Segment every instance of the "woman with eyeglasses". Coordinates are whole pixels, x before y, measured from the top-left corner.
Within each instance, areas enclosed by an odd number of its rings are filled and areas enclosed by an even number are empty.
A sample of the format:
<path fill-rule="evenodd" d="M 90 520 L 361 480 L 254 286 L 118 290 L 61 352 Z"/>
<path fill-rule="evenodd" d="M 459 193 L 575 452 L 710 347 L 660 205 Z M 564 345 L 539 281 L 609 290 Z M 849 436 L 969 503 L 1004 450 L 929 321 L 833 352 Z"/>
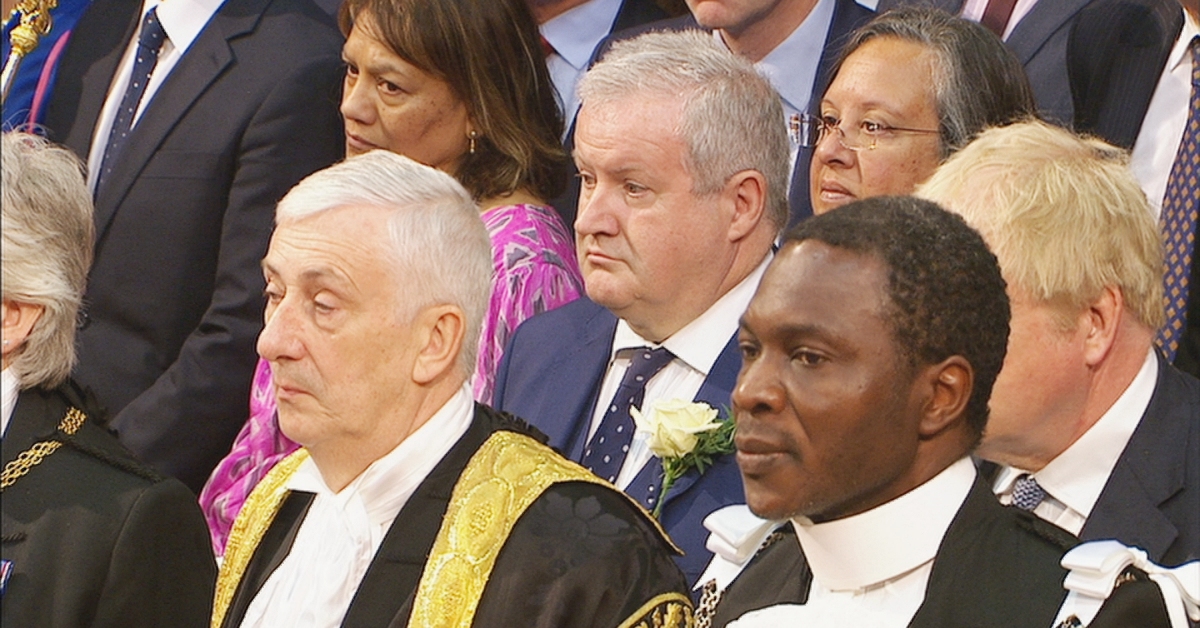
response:
<path fill-rule="evenodd" d="M 793 123 L 801 142 L 815 148 L 810 169 L 810 190 L 814 213 L 821 214 L 857 199 L 890 194 L 909 194 L 934 172 L 938 165 L 982 130 L 1033 116 L 1037 108 L 1021 63 L 993 33 L 978 24 L 933 9 L 907 8 L 884 13 L 857 31 L 846 46 L 831 83 L 819 103 L 819 115 L 804 115 Z"/>

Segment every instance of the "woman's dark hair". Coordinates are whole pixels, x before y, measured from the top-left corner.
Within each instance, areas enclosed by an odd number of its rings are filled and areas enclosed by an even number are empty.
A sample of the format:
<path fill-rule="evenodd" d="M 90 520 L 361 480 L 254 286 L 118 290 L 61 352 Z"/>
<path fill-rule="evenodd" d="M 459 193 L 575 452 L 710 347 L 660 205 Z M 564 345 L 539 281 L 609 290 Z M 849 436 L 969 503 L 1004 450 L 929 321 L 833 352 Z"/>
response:
<path fill-rule="evenodd" d="M 466 107 L 478 136 L 475 151 L 466 155 L 455 176 L 476 200 L 503 195 L 525 187 L 543 200 L 557 196 L 565 185 L 567 156 L 561 144 L 563 121 L 542 52 L 538 30 L 524 0 L 345 0 L 339 11 L 339 24 L 344 36 L 365 16 L 361 27 L 404 60 L 447 83 Z"/>
<path fill-rule="evenodd" d="M 871 39 L 893 37 L 925 46 L 935 56 L 933 87 L 940 122 L 941 156 L 943 160 L 966 144 L 985 128 L 1004 125 L 1036 116 L 1036 106 L 1032 90 L 1020 61 L 995 34 L 979 24 L 928 7 L 903 7 L 881 14 L 854 33 L 843 49 L 833 76 L 848 56 Z"/>

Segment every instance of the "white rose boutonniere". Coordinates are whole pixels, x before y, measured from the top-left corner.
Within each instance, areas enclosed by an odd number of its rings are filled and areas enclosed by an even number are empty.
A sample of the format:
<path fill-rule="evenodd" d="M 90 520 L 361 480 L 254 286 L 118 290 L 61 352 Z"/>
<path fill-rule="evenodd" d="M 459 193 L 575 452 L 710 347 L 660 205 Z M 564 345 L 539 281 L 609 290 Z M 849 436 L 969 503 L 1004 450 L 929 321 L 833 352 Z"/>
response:
<path fill-rule="evenodd" d="M 730 420 L 718 420 L 718 410 L 703 402 L 692 402 L 679 399 L 656 401 L 645 414 L 637 408 L 631 408 L 630 412 L 638 431 L 648 434 L 648 448 L 661 459 L 664 472 L 660 496 L 665 496 L 671 486 L 691 468 L 695 468 L 701 473 L 712 464 L 713 458 L 734 451 L 733 438 L 734 422 Z M 653 512 L 655 518 L 660 515 L 664 499 L 659 499 Z"/>

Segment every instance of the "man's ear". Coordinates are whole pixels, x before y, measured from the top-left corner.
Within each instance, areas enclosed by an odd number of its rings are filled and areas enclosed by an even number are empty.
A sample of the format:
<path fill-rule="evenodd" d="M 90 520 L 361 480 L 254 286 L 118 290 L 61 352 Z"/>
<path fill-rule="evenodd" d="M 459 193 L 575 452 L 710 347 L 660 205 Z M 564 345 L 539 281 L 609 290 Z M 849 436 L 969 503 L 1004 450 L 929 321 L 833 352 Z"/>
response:
<path fill-rule="evenodd" d="M 1122 293 L 1118 287 L 1106 286 L 1101 293 L 1082 313 L 1079 319 L 1084 342 L 1084 361 L 1090 367 L 1094 367 L 1103 362 L 1113 347 L 1118 329 L 1125 314 L 1125 305 Z"/>
<path fill-rule="evenodd" d="M 963 419 L 973 388 L 973 370 L 969 362 L 961 356 L 954 355 L 938 364 L 925 367 L 918 376 L 930 394 L 919 426 L 919 434 L 921 438 L 929 438 L 935 436 Z"/>
<path fill-rule="evenodd" d="M 750 235 L 765 217 L 767 198 L 767 183 L 764 175 L 756 170 L 745 170 L 734 174 L 725 185 L 724 193 L 733 205 L 733 214 L 729 232 L 729 240 L 734 243 Z"/>
<path fill-rule="evenodd" d="M 2 320 L 2 332 L 3 342 L 2 353 L 5 363 L 24 345 L 34 326 L 44 312 L 44 306 L 20 302 L 8 299 L 4 299 L 2 303 L 2 312 L 0 316 Z"/>
<path fill-rule="evenodd" d="M 419 384 L 424 385 L 431 383 L 457 368 L 458 360 L 463 344 L 466 324 L 464 312 L 457 306 L 448 304 L 429 307 L 419 313 L 413 324 L 419 331 L 417 339 L 421 348 L 416 358 L 413 369 L 413 380 Z"/>

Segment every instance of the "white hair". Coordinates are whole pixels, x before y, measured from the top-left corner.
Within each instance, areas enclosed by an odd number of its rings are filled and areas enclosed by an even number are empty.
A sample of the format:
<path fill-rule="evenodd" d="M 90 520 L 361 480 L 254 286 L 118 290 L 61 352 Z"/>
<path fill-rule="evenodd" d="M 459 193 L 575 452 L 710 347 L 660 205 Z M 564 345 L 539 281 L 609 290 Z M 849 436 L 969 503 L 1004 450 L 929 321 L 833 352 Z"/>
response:
<path fill-rule="evenodd" d="M 719 191 L 733 174 L 747 170 L 760 171 L 767 181 L 767 215 L 776 229 L 783 229 L 788 219 L 787 189 L 789 174 L 789 146 L 780 97 L 767 80 L 756 71 L 751 63 L 721 46 L 710 33 L 692 30 L 677 32 L 653 32 L 615 43 L 607 54 L 581 80 L 578 91 L 582 105 L 610 103 L 648 96 L 664 96 L 685 102 L 677 133 L 689 147 L 687 163 L 698 195 Z"/>
<path fill-rule="evenodd" d="M 393 249 L 391 255 L 406 311 L 397 314 L 411 318 L 422 309 L 433 305 L 448 304 L 460 307 L 466 316 L 466 329 L 457 365 L 468 375 L 474 370 L 479 334 L 491 291 L 492 277 L 492 247 L 477 206 L 464 188 L 452 176 L 397 154 L 382 150 L 373 150 L 312 174 L 290 190 L 277 206 L 276 223 L 298 219 L 336 208 L 351 206 L 380 208 L 389 212 L 388 221 Z"/>
<path fill-rule="evenodd" d="M 94 232 L 91 196 L 86 186 L 80 161 L 73 153 L 29 133 L 5 132 L 0 150 L 2 205 L 2 291 L 4 300 L 43 306 L 44 311 L 11 365 L 22 389 L 36 386 L 55 387 L 67 378 L 75 362 L 74 340 L 81 300 L 91 262 Z"/>

